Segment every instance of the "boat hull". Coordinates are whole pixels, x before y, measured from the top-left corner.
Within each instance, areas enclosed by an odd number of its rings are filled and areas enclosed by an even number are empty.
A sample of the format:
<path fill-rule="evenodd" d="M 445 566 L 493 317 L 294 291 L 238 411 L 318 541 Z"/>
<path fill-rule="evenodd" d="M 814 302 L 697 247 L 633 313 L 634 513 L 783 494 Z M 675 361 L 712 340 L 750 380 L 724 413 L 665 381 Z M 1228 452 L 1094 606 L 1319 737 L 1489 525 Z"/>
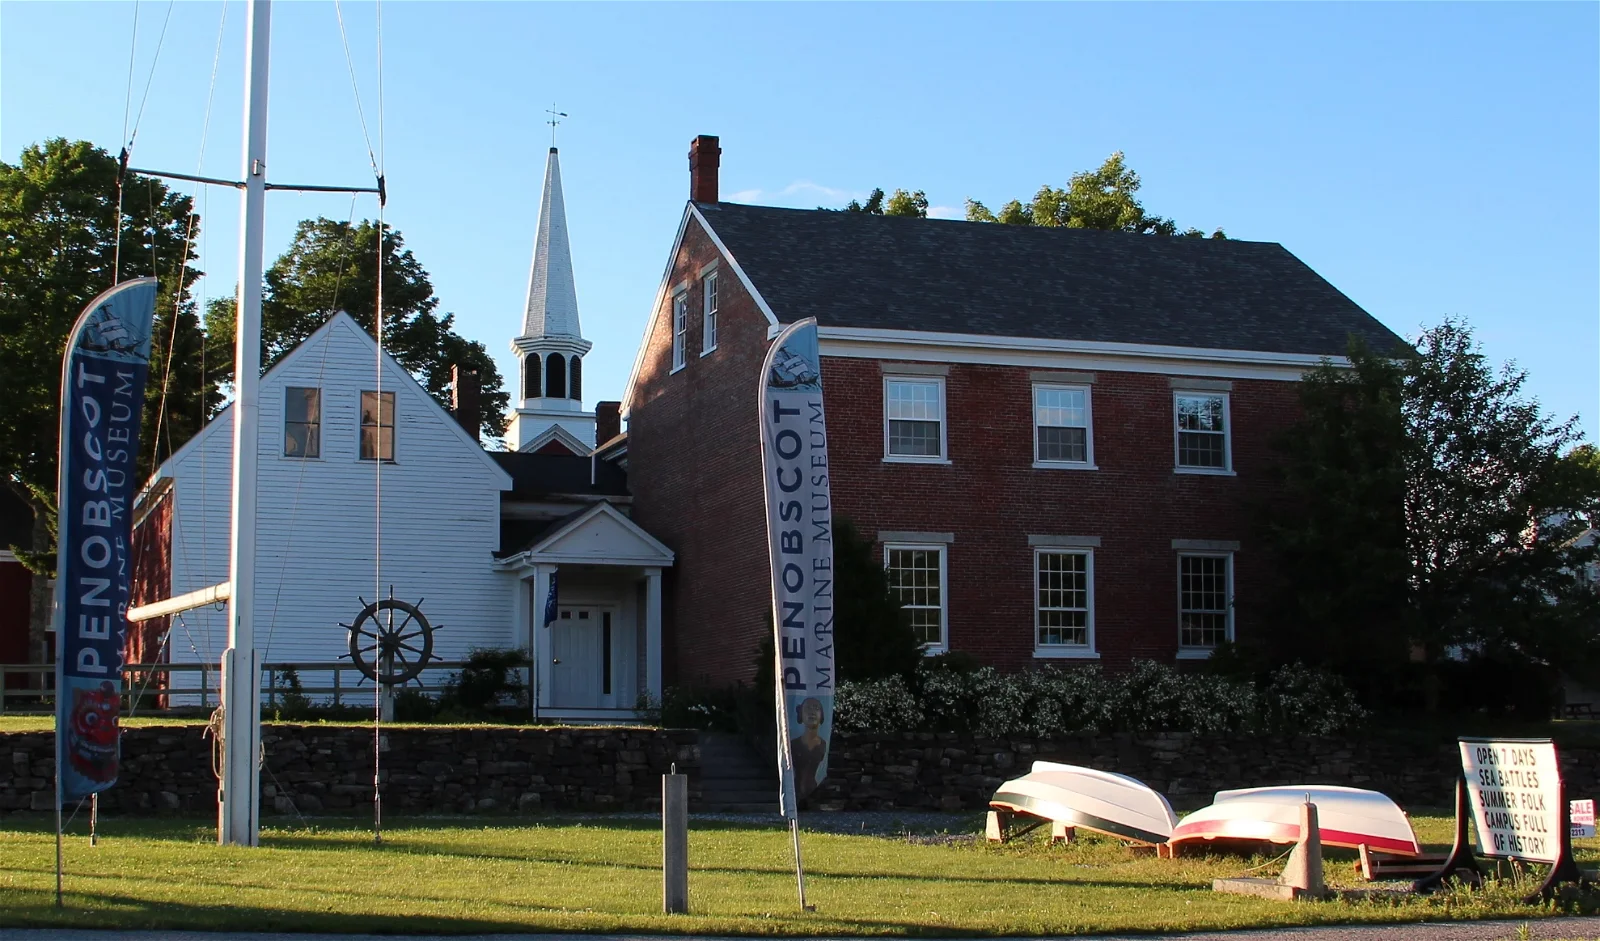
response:
<path fill-rule="evenodd" d="M 1070 827 L 1087 829 L 1120 839 L 1145 844 L 1159 844 L 1167 842 L 1177 818 L 1163 796 L 1136 779 L 1088 768 L 1047 762 L 1036 762 L 1028 775 L 1005 782 L 996 792 L 990 802 L 992 808 L 1051 821 Z"/>
<path fill-rule="evenodd" d="M 1416 856 L 1421 850 L 1405 813 L 1387 796 L 1371 790 L 1327 786 L 1301 787 L 1258 788 L 1218 792 L 1211 805 L 1185 817 L 1174 829 L 1170 843 L 1176 850 L 1185 846 L 1251 843 L 1291 844 L 1300 840 L 1299 809 L 1307 799 L 1317 805 L 1321 843 L 1325 845 L 1353 848 L 1361 846 L 1388 854 Z"/>

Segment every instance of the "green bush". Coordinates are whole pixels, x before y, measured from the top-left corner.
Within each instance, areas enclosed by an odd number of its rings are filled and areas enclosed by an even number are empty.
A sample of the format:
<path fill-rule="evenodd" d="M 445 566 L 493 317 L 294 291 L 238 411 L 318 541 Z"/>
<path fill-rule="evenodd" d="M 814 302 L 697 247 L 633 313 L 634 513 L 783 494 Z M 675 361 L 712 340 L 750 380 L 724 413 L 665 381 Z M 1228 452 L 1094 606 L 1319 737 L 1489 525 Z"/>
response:
<path fill-rule="evenodd" d="M 520 714 L 528 708 L 527 691 L 517 671 L 531 664 L 525 652 L 513 649 L 473 648 L 462 669 L 452 674 L 443 686 L 438 702 L 437 718 L 448 720 L 468 720 L 492 718 L 505 708 L 515 709 Z"/>
<path fill-rule="evenodd" d="M 880 680 L 843 682 L 837 691 L 834 728 L 840 731 L 873 732 L 937 731 L 998 735 L 1047 736 L 1080 733 L 1126 733 L 1187 732 L 1199 734 L 1266 733 L 1331 734 L 1355 728 L 1367 715 L 1339 678 L 1296 665 L 1280 668 L 1261 683 L 1181 670 L 1149 661 L 1139 661 L 1126 673 L 1108 674 L 1095 665 L 1072 669 L 1046 669 L 1006 675 L 990 667 L 956 669 L 926 663 L 912 684 L 897 676 Z"/>

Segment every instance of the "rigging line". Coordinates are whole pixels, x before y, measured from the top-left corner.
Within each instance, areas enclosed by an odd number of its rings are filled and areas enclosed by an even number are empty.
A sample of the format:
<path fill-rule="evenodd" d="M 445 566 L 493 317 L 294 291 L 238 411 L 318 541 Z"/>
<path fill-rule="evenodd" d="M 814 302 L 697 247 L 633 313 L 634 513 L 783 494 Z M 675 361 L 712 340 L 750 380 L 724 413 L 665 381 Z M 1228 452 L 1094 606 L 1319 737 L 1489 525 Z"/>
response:
<path fill-rule="evenodd" d="M 369 157 L 369 161 L 375 174 L 379 173 L 377 160 L 373 152 L 372 142 L 365 119 L 359 89 L 342 14 L 342 8 L 339 0 L 334 0 L 335 11 L 346 59 L 359 118 Z"/>
<path fill-rule="evenodd" d="M 383 427 L 384 404 L 382 383 L 384 347 L 384 319 L 383 296 L 385 245 L 384 198 L 380 194 L 378 212 L 377 274 L 375 320 L 376 351 L 375 366 L 376 370 L 377 450 L 375 465 L 375 498 L 374 507 L 375 529 L 375 598 L 381 598 L 382 501 Z M 373 789 L 374 837 L 375 844 L 382 844 L 381 791 L 381 734 L 382 704 L 381 683 L 374 681 L 373 761 L 374 765 Z M 392 458 L 395 434 L 391 430 L 390 445 Z M 391 427 L 395 422 L 395 410 L 390 410 Z M 390 608 L 390 624 L 392 628 L 392 612 Z M 375 657 L 374 665 L 381 661 Z M 389 595 L 393 598 L 392 586 Z"/>
<path fill-rule="evenodd" d="M 139 128 L 152 84 L 172 12 L 176 0 L 170 0 L 163 23 L 161 32 L 158 38 L 158 42 L 138 111 L 136 112 L 131 133 L 127 139 L 127 148 L 131 151 Z"/>
<path fill-rule="evenodd" d="M 281 557 L 279 577 L 274 596 L 266 641 L 263 647 L 263 660 L 270 654 L 287 565 L 292 553 L 292 548 L 306 468 L 309 462 L 301 461 L 297 475 L 295 493 L 288 522 L 285 548 Z M 330 306 L 330 317 L 338 311 L 338 299 L 343 277 L 354 241 L 353 220 L 358 194 L 353 194 L 345 235 Z M 317 382 L 318 389 L 322 387 L 331 343 L 325 340 L 323 344 Z M 323 408 L 319 398 L 318 408 L 319 450 Z"/>
<path fill-rule="evenodd" d="M 195 191 L 191 196 L 191 207 L 182 251 L 174 269 L 175 284 L 173 322 L 157 411 L 156 428 L 152 443 L 152 467 L 159 466 L 160 443 L 171 379 L 173 353 L 184 293 L 183 269 L 189 258 L 195 228 L 199 217 L 194 211 L 194 203 L 199 197 L 200 185 L 196 184 Z M 227 3 L 223 2 L 205 109 L 196 171 L 197 175 L 202 171 L 207 142 L 227 12 Z M 204 416 L 205 387 L 203 375 L 199 391 L 202 404 L 202 417 L 197 430 L 205 425 Z M 169 458 L 173 451 L 169 426 L 167 451 Z M 204 337 L 202 333 L 202 363 L 204 355 Z"/>
<path fill-rule="evenodd" d="M 139 9 L 140 3 L 136 0 L 134 4 L 132 34 L 130 40 L 128 71 L 125 87 L 125 104 L 121 137 L 122 142 L 128 140 L 128 122 L 131 106 L 132 81 L 136 49 Z"/>

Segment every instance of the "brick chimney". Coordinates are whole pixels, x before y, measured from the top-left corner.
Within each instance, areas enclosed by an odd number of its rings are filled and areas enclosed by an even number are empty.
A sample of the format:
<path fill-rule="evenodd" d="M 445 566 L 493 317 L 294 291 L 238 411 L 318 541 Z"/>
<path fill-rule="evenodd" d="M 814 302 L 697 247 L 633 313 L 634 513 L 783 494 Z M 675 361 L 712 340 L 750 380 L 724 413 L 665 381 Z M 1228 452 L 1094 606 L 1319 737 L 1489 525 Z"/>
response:
<path fill-rule="evenodd" d="M 691 179 L 690 200 L 696 202 L 707 202 L 714 203 L 718 201 L 718 174 L 721 150 L 717 136 L 699 135 L 691 143 L 689 154 L 690 175 Z"/>
<path fill-rule="evenodd" d="M 477 440 L 481 419 L 480 392 L 480 383 L 479 374 L 472 370 L 464 370 L 459 366 L 452 366 L 452 413 L 457 421 L 473 439 Z"/>
<path fill-rule="evenodd" d="M 600 447 L 621 433 L 620 401 L 603 401 L 597 403 L 595 408 L 596 422 L 596 445 Z"/>

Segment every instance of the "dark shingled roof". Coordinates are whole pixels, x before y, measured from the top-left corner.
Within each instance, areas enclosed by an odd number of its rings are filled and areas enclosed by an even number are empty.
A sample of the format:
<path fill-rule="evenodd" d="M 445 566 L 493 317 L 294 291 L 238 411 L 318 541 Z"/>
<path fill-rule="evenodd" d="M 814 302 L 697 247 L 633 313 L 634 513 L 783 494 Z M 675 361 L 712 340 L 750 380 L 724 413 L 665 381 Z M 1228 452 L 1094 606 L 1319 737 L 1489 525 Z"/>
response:
<path fill-rule="evenodd" d="M 588 510 L 587 505 L 560 518 L 542 520 L 514 520 L 502 519 L 500 526 L 500 549 L 493 555 L 497 558 L 505 558 L 526 550 Z"/>
<path fill-rule="evenodd" d="M 1401 339 L 1277 243 L 1156 236 L 1082 229 L 1046 228 L 761 207 L 729 203 L 696 203 L 708 222 L 782 322 L 815 316 L 822 326 L 866 328 L 1342 356 L 1353 333 L 1380 351 L 1392 350 Z"/>
<path fill-rule="evenodd" d="M 613 462 L 602 460 L 593 461 L 594 483 L 591 484 L 591 457 L 570 454 L 507 452 L 489 452 L 491 457 L 513 478 L 513 489 L 504 495 L 506 499 L 530 499 L 556 494 L 608 496 L 625 496 L 629 494 L 625 471 Z"/>

